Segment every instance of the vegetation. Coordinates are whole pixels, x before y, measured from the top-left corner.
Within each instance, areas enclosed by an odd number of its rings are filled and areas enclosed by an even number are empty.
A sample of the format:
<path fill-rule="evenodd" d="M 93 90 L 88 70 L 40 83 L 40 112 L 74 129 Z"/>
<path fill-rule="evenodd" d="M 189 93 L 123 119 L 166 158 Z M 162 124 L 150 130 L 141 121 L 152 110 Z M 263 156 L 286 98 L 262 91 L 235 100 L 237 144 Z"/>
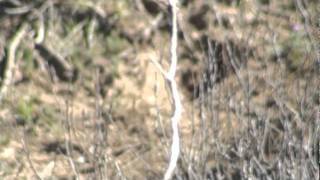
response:
<path fill-rule="evenodd" d="M 180 154 L 172 179 L 319 179 L 320 157 L 320 7 L 317 0 L 246 0 L 215 0 L 211 1 L 189 0 L 179 0 L 178 11 L 178 42 L 177 53 L 178 63 L 174 80 L 166 71 L 170 69 L 172 56 L 170 52 L 173 22 L 170 3 L 166 0 L 0 0 L 0 179 L 162 179 L 169 165 L 172 137 L 171 117 L 177 108 L 173 108 L 177 103 L 170 94 L 174 91 L 172 82 L 176 81 L 181 98 L 183 110 L 179 124 L 180 142 Z"/>

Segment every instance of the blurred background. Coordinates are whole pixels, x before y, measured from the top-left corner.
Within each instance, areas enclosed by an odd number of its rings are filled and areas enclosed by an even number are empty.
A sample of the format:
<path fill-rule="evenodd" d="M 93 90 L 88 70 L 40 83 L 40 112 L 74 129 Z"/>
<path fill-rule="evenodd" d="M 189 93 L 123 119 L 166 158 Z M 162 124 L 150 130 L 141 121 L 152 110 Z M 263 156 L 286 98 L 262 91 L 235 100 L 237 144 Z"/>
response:
<path fill-rule="evenodd" d="M 168 1 L 162 0 L 0 0 L 0 179 L 161 179 L 169 161 L 171 137 L 170 117 L 172 113 L 170 94 L 161 74 L 150 60 L 157 60 L 165 69 L 169 66 L 170 51 L 171 15 Z M 178 17 L 179 35 L 177 80 L 184 108 L 180 126 L 182 153 L 173 179 L 307 179 L 319 179 L 320 103 L 320 3 L 316 0 L 180 0 Z"/>

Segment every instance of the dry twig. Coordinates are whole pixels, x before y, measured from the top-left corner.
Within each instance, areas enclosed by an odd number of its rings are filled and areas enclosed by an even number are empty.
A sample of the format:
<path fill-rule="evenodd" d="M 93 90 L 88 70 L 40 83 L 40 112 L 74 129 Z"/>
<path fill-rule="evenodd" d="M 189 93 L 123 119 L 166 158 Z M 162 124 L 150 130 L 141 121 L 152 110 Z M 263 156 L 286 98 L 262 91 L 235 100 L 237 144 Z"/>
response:
<path fill-rule="evenodd" d="M 177 0 L 169 0 L 170 5 L 172 9 L 172 22 L 173 26 L 172 26 L 171 49 L 171 63 L 169 71 L 165 73 L 165 71 L 162 67 L 157 61 L 153 60 L 152 61 L 160 71 L 168 82 L 170 88 L 173 101 L 174 110 L 173 115 L 171 118 L 171 123 L 173 131 L 171 149 L 171 155 L 169 165 L 165 173 L 164 180 L 168 180 L 171 179 L 177 164 L 178 159 L 180 154 L 180 141 L 178 124 L 181 117 L 182 111 L 182 106 L 178 89 L 177 88 L 177 84 L 175 80 L 175 75 L 177 67 L 177 53 L 178 39 L 177 34 L 178 36 L 177 17 Z"/>
<path fill-rule="evenodd" d="M 21 25 L 21 26 L 17 31 L 10 42 L 7 48 L 6 47 L 6 52 L 4 60 L 4 64 L 3 73 L 2 79 L 0 79 L 0 100 L 1 100 L 7 91 L 10 84 L 13 76 L 13 72 L 15 65 L 15 58 L 16 50 L 21 41 L 27 32 L 28 28 L 28 25 L 25 23 Z"/>
<path fill-rule="evenodd" d="M 174 171 L 175 170 L 180 153 L 180 146 L 179 127 L 178 127 L 182 112 L 182 106 L 179 93 L 175 79 L 175 75 L 177 67 L 177 54 L 178 38 L 177 15 L 178 8 L 177 7 L 177 0 L 169 0 L 172 11 L 172 21 L 173 27 L 172 25 L 171 47 L 170 52 L 171 58 L 171 62 L 170 67 L 168 72 L 166 72 L 159 62 L 151 58 L 152 62 L 164 77 L 167 81 L 169 85 L 171 93 L 174 111 L 171 120 L 172 129 L 173 129 L 171 149 L 171 155 L 169 165 L 165 173 L 164 180 L 168 180 L 172 178 Z"/>

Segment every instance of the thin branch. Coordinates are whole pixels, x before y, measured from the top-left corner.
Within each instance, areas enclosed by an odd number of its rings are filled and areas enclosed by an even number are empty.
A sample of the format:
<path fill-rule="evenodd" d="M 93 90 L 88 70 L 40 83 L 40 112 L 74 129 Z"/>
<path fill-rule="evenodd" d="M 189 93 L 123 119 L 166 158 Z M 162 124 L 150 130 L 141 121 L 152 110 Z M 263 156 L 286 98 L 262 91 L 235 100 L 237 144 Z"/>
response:
<path fill-rule="evenodd" d="M 169 82 L 170 87 L 172 95 L 173 102 L 174 108 L 174 113 L 171 119 L 172 126 L 173 132 L 172 138 L 171 153 L 170 162 L 168 167 L 165 173 L 164 180 L 169 180 L 172 176 L 176 167 L 178 158 L 179 158 L 180 152 L 180 143 L 179 130 L 178 125 L 181 118 L 182 110 L 182 106 L 177 86 L 175 79 L 174 79 L 177 67 L 177 52 L 178 40 L 177 33 L 178 35 L 177 28 L 178 30 L 177 23 L 177 1 L 175 0 L 169 0 L 170 5 L 172 9 L 172 26 L 171 49 L 171 63 L 169 71 L 167 75 L 167 79 Z"/>
<path fill-rule="evenodd" d="M 151 61 L 160 72 L 165 78 L 166 79 L 168 79 L 168 74 L 167 73 L 163 68 L 158 61 L 151 57 L 150 59 Z"/>
<path fill-rule="evenodd" d="M 177 55 L 178 37 L 177 14 L 178 9 L 176 0 L 169 0 L 170 5 L 172 9 L 172 30 L 170 56 L 171 54 L 171 62 L 170 67 L 168 72 L 165 71 L 158 61 L 152 58 L 151 59 L 152 62 L 161 73 L 167 81 L 170 88 L 173 104 L 174 110 L 173 114 L 171 118 L 171 122 L 173 133 L 172 135 L 171 154 L 169 165 L 165 173 L 164 180 L 168 180 L 172 178 L 175 168 L 176 168 L 178 159 L 180 155 L 180 144 L 179 129 L 178 125 L 181 118 L 182 112 L 182 106 L 179 93 L 175 79 L 175 75 L 177 67 L 177 62 L 178 60 Z"/>
<path fill-rule="evenodd" d="M 71 120 L 72 112 L 70 112 L 70 106 L 72 106 L 67 99 L 66 104 L 66 123 L 65 127 L 66 129 L 66 133 L 64 134 L 65 138 L 66 156 L 68 160 L 74 175 L 75 175 L 75 179 L 78 180 L 80 179 L 80 177 L 77 166 L 76 165 L 72 156 L 73 151 L 72 146 L 70 142 L 71 142 Z"/>
<path fill-rule="evenodd" d="M 4 62 L 5 66 L 3 70 L 3 76 L 1 80 L 0 78 L 0 101 L 6 93 L 13 77 L 13 72 L 15 65 L 15 58 L 16 50 L 18 47 L 21 41 L 27 32 L 28 28 L 28 25 L 25 23 L 21 25 L 21 26 L 14 35 L 7 48 L 6 51 Z"/>
<path fill-rule="evenodd" d="M 36 179 L 41 180 L 43 179 L 41 177 L 35 168 L 31 159 L 29 149 L 28 149 L 26 144 L 25 141 L 25 133 L 23 138 L 21 138 L 21 142 L 23 147 L 23 150 L 27 158 L 27 161 L 30 167 L 36 178 Z"/>
<path fill-rule="evenodd" d="M 175 0 L 169 0 L 171 8 L 172 8 L 172 29 L 171 46 L 171 63 L 169 71 L 169 77 L 171 81 L 173 81 L 175 74 L 177 66 L 177 52 L 178 40 L 177 23 L 177 1 Z"/>

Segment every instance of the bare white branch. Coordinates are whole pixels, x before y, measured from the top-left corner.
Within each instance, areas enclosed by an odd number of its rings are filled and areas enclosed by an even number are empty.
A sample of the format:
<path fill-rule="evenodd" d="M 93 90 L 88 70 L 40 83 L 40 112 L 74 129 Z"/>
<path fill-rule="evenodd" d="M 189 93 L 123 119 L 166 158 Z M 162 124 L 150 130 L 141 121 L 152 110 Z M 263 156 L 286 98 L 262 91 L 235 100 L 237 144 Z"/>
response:
<path fill-rule="evenodd" d="M 172 11 L 172 26 L 171 47 L 170 51 L 171 61 L 168 73 L 163 68 L 158 61 L 153 58 L 153 55 L 150 59 L 151 61 L 156 67 L 168 82 L 170 89 L 172 98 L 173 106 L 173 114 L 171 118 L 171 123 L 173 132 L 172 137 L 171 152 L 169 165 L 166 171 L 164 176 L 164 180 L 168 180 L 172 178 L 175 168 L 176 170 L 177 163 L 180 153 L 180 147 L 179 126 L 179 122 L 181 118 L 182 112 L 182 106 L 179 93 L 175 79 L 175 75 L 177 67 L 177 63 L 178 59 L 177 57 L 178 37 L 177 14 L 178 9 L 176 0 L 169 0 Z"/>
<path fill-rule="evenodd" d="M 180 153 L 180 146 L 179 127 L 178 127 L 182 112 L 182 106 L 179 93 L 177 87 L 177 85 L 175 79 L 174 79 L 177 67 L 177 50 L 178 42 L 177 11 L 177 1 L 175 0 L 169 0 L 170 5 L 172 9 L 172 25 L 171 48 L 171 63 L 169 71 L 166 78 L 169 82 L 170 87 L 174 106 L 174 112 L 172 117 L 171 120 L 173 132 L 172 138 L 171 153 L 170 162 L 165 174 L 164 179 L 164 180 L 168 180 L 171 179 L 177 164 L 177 161 L 179 157 Z"/>

